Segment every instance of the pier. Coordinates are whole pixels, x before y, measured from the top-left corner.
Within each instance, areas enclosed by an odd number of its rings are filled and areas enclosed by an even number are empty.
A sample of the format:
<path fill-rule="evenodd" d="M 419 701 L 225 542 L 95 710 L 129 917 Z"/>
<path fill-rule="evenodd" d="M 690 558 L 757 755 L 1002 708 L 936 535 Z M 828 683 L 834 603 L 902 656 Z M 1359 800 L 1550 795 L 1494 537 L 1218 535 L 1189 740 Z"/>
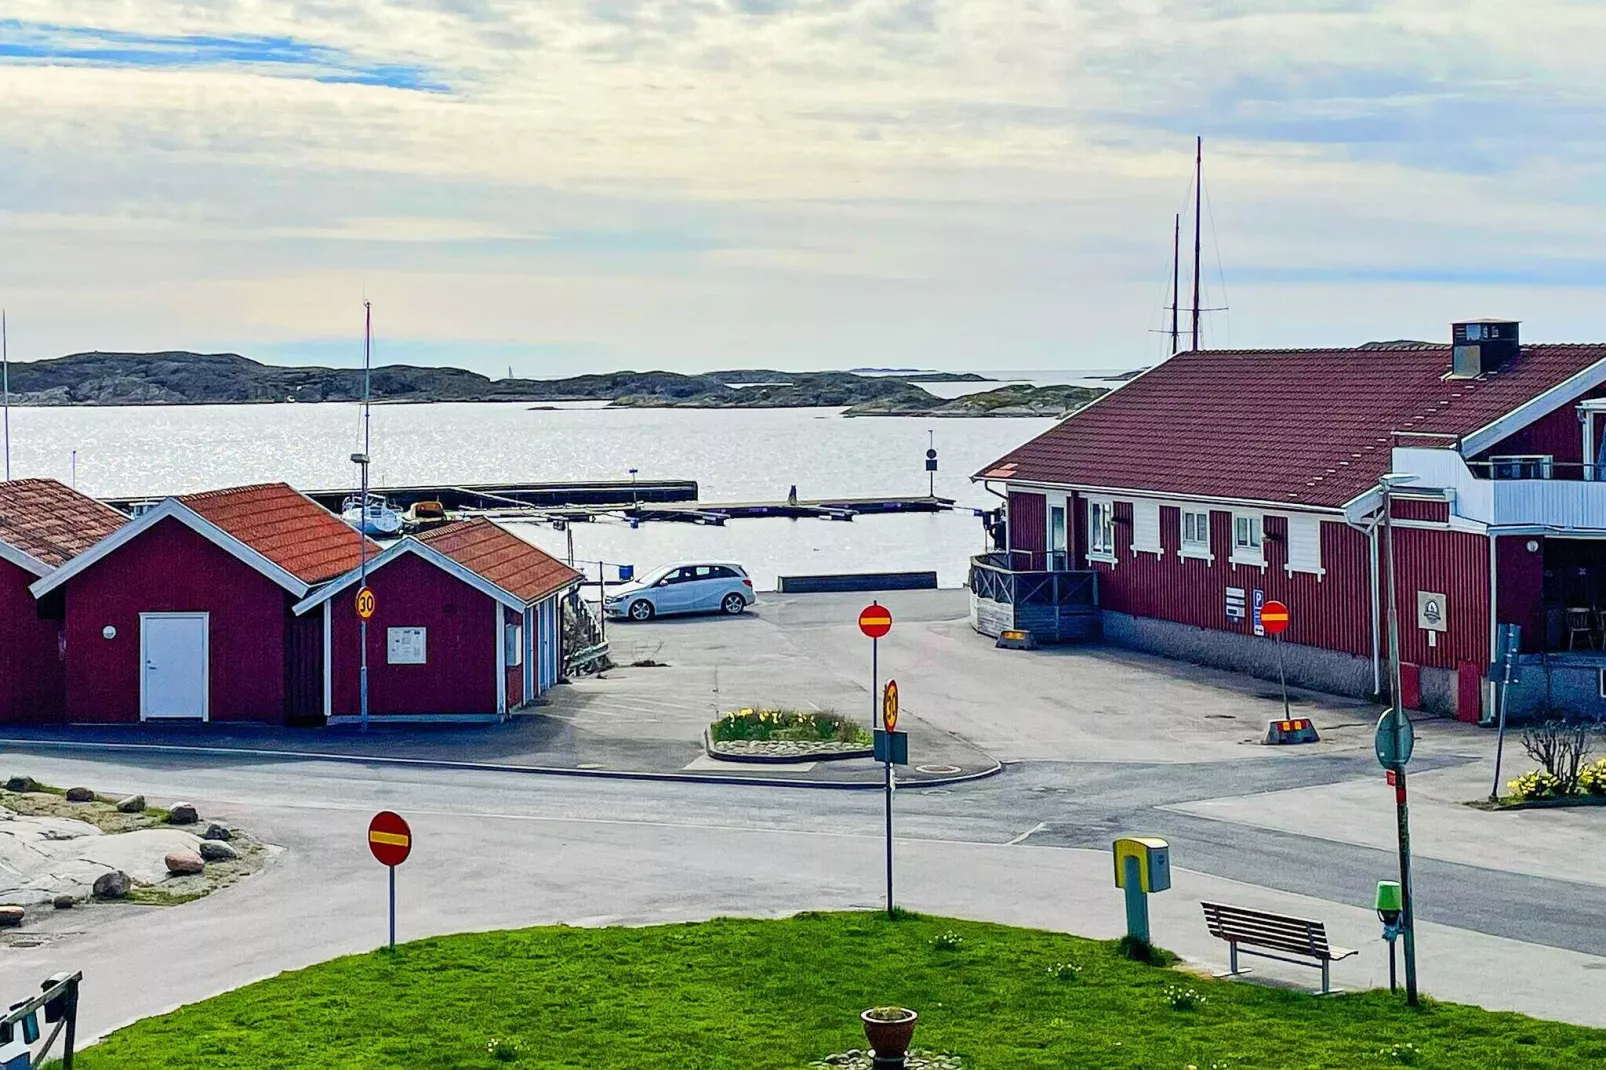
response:
<path fill-rule="evenodd" d="M 591 522 L 605 518 L 631 522 L 677 522 L 722 526 L 728 520 L 774 518 L 852 521 L 856 516 L 945 512 L 955 508 L 955 500 L 934 496 L 884 496 L 879 497 L 737 502 L 697 502 L 643 503 L 626 506 L 576 506 L 549 508 L 521 508 L 495 507 L 485 510 L 487 515 L 536 519 L 562 524 Z"/>

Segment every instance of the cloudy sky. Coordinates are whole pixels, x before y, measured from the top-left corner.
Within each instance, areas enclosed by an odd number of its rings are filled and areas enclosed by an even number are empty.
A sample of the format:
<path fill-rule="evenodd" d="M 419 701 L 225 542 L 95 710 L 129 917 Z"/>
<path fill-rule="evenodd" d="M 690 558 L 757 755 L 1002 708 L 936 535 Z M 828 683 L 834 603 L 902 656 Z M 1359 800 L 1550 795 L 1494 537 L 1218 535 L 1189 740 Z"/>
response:
<path fill-rule="evenodd" d="M 621 367 L 779 367 L 1114 368 L 1150 362 L 1161 353 L 1173 214 L 1187 205 L 1194 133 L 1206 137 L 1206 262 L 1208 345 L 1321 345 L 1400 337 L 1443 338 L 1453 317 L 1520 317 L 1530 340 L 1603 339 L 1606 116 L 1606 6 L 1592 0 L 431 0 L 7 0 L 0 13 L 0 301 L 9 311 L 13 357 L 28 359 L 87 349 L 227 349 L 274 361 L 350 362 L 359 355 L 363 295 L 374 301 L 378 357 L 537 374 Z"/>

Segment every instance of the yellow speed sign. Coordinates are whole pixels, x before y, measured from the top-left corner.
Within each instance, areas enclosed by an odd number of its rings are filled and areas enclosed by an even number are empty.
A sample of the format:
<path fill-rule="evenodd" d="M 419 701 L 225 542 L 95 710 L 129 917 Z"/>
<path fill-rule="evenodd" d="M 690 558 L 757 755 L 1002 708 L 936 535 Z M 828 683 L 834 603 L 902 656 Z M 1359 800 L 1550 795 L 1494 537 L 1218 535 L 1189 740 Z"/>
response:
<path fill-rule="evenodd" d="M 363 586 L 356 595 L 356 609 L 360 619 L 367 620 L 374 615 L 376 608 L 376 603 L 374 594 L 370 588 Z"/>
<path fill-rule="evenodd" d="M 898 688 L 895 680 L 889 680 L 884 689 L 882 709 L 883 713 L 883 728 L 888 732 L 895 731 L 899 713 L 899 699 Z"/>

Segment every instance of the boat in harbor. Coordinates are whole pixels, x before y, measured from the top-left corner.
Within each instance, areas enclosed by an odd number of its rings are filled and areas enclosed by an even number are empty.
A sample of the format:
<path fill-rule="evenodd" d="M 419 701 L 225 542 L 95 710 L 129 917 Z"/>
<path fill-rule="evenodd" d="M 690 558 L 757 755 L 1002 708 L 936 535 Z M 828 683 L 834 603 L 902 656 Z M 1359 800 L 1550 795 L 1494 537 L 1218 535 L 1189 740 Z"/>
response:
<path fill-rule="evenodd" d="M 437 500 L 425 500 L 412 503 L 402 515 L 403 529 L 409 534 L 432 529 L 448 523 L 449 519 L 443 504 Z"/>
<path fill-rule="evenodd" d="M 342 504 L 340 516 L 348 523 L 360 529 L 364 534 L 374 537 L 389 537 L 398 535 L 401 531 L 403 521 L 402 516 L 382 495 L 368 494 L 365 501 L 361 495 L 350 495 Z"/>

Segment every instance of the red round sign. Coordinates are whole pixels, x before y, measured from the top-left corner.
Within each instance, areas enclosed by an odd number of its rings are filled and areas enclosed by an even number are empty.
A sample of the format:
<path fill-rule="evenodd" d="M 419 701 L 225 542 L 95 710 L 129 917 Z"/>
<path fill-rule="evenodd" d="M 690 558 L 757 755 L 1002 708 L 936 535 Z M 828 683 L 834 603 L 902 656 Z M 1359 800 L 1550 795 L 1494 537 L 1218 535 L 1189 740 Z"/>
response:
<path fill-rule="evenodd" d="M 392 868 L 399 865 L 409 857 L 411 846 L 411 833 L 408 824 L 400 815 L 390 811 L 383 811 L 374 816 L 370 823 L 368 831 L 368 841 L 371 853 L 382 864 Z"/>
<path fill-rule="evenodd" d="M 877 604 L 873 604 L 861 611 L 858 620 L 858 624 L 862 632 L 867 636 L 873 639 L 878 639 L 887 635 L 890 631 L 892 624 L 892 617 L 889 610 Z"/>
<path fill-rule="evenodd" d="M 1289 613 L 1286 605 L 1274 600 L 1264 603 L 1261 609 L 1261 623 L 1264 631 L 1269 635 L 1277 635 L 1286 630 L 1290 621 Z"/>

